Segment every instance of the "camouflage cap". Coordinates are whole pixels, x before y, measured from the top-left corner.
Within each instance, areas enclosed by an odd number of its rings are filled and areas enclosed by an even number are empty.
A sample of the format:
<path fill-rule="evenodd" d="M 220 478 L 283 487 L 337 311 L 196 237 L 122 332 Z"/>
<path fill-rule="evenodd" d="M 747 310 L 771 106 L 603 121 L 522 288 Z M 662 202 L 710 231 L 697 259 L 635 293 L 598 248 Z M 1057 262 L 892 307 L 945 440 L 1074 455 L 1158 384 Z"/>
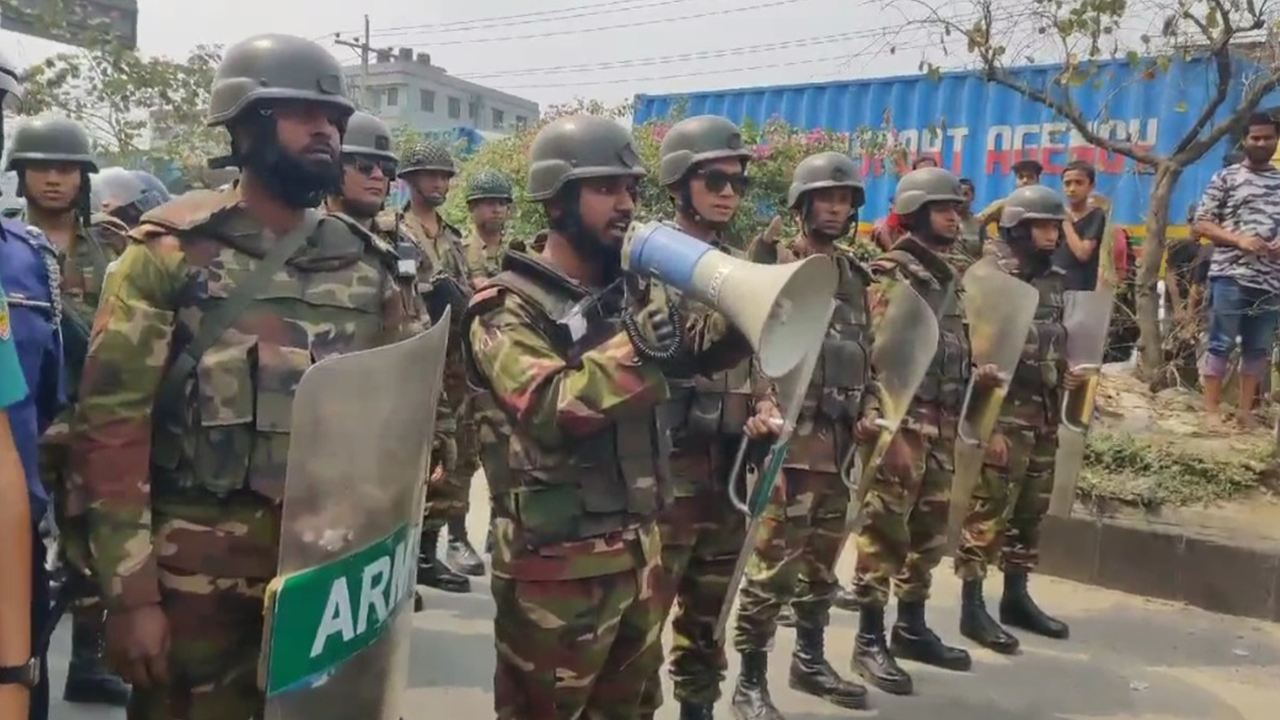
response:
<path fill-rule="evenodd" d="M 964 202 L 963 189 L 958 176 L 942 168 L 926 167 L 907 172 L 900 180 L 895 191 L 893 202 L 893 211 L 899 215 L 908 215 L 915 212 L 929 202 Z"/>
<path fill-rule="evenodd" d="M 15 110 L 20 103 L 22 96 L 22 87 L 19 81 L 19 74 L 17 65 L 0 49 L 0 109 L 7 110 Z"/>
<path fill-rule="evenodd" d="M 503 199 L 509 201 L 513 201 L 513 190 L 512 183 L 507 176 L 495 170 L 489 169 L 484 169 L 472 176 L 469 181 L 467 187 L 466 200 L 469 202 L 482 199 L 491 198 Z"/>
<path fill-rule="evenodd" d="M 67 118 L 54 117 L 29 120 L 18 127 L 11 139 L 9 156 L 4 170 L 12 170 L 23 161 L 40 161 L 79 163 L 90 172 L 97 172 L 98 168 L 93 154 L 89 135 L 79 123 Z"/>
<path fill-rule="evenodd" d="M 276 100 L 302 100 L 334 106 L 347 118 L 355 111 L 355 105 L 345 97 L 342 70 L 336 58 L 323 47 L 310 40 L 285 34 L 265 34 L 249 38 L 227 49 L 216 71 L 211 93 L 207 122 L 209 126 L 226 125 L 257 102 Z"/>
<path fill-rule="evenodd" d="M 452 176 L 457 172 L 455 164 L 447 146 L 438 140 L 427 140 L 416 145 L 406 153 L 398 173 L 398 177 L 402 178 L 411 173 L 430 170 L 445 172 Z"/>
<path fill-rule="evenodd" d="M 628 130 L 612 119 L 589 115 L 574 115 L 555 120 L 540 130 L 534 139 L 530 152 L 531 161 L 527 186 L 530 199 L 537 201 L 551 199 L 568 181 L 582 178 L 624 176 L 642 178 L 647 174 Z"/>
<path fill-rule="evenodd" d="M 1000 227 L 1010 228 L 1027 221 L 1040 220 L 1065 220 L 1067 215 L 1063 198 L 1055 191 L 1040 184 L 1018 188 L 1004 200 L 999 222 Z"/>
<path fill-rule="evenodd" d="M 393 161 L 399 161 L 394 152 L 390 127 L 380 119 L 368 113 L 357 111 L 350 117 L 343 137 L 341 150 L 343 154 L 376 156 Z"/>
<path fill-rule="evenodd" d="M 865 201 L 865 187 L 858 177 L 858 166 L 849 156 L 838 152 L 826 151 L 804 158 L 795 169 L 787 198 L 788 208 L 795 209 L 803 194 L 812 190 L 831 187 L 848 187 L 854 189 L 854 208 L 861 207 Z"/>
<path fill-rule="evenodd" d="M 736 158 L 747 162 L 752 156 L 751 151 L 745 147 L 740 127 L 726 118 L 714 115 L 702 115 L 684 119 L 672 126 L 662 140 L 660 148 L 659 184 L 665 188 L 679 181 L 698 163 L 725 158 Z"/>

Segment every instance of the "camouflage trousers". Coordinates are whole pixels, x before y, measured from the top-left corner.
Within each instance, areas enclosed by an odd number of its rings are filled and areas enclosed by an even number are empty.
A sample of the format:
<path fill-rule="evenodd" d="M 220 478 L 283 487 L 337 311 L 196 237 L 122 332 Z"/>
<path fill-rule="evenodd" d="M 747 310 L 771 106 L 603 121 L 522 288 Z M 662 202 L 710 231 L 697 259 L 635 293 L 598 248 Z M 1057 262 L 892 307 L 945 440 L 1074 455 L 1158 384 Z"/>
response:
<path fill-rule="evenodd" d="M 735 649 L 739 652 L 770 649 L 776 629 L 776 618 L 783 604 L 790 602 L 799 627 L 825 627 L 828 623 L 831 600 L 837 586 L 833 568 L 844 542 L 849 493 L 838 474 L 787 468 L 776 485 L 756 536 L 754 552 L 748 563 L 740 595 L 735 630 Z"/>
<path fill-rule="evenodd" d="M 1012 570 L 1028 572 L 1037 566 L 1041 522 L 1047 512 L 1052 486 L 1057 440 L 1056 428 L 1041 431 L 1004 428 L 1003 432 L 1010 442 L 1008 467 L 985 464 L 966 519 L 955 561 L 955 573 L 963 580 L 984 578 L 990 565 L 999 560 L 1002 571 Z"/>
<path fill-rule="evenodd" d="M 857 536 L 857 559 L 853 591 L 860 603 L 872 607 L 884 607 L 888 601 L 891 584 L 899 600 L 923 601 L 928 599 L 932 573 L 945 553 L 950 488 L 954 471 L 954 437 L 927 438 L 916 432 L 902 431 L 898 436 L 908 443 L 912 456 L 911 472 L 897 476 L 881 464 L 863 505 L 862 526 Z"/>
<path fill-rule="evenodd" d="M 665 617 L 672 613 L 673 643 L 668 657 L 674 697 L 677 701 L 712 705 L 720 698 L 727 662 L 723 643 L 715 640 L 715 628 L 736 560 L 745 540 L 745 518 L 731 504 L 723 492 L 677 498 L 660 519 L 662 543 L 662 572 L 660 589 Z M 655 670 L 641 703 L 642 716 L 656 710 L 662 703 L 662 685 L 659 673 Z"/>
<path fill-rule="evenodd" d="M 494 700 L 497 720 L 635 720 L 647 682 L 662 665 L 661 628 L 663 608 L 660 592 L 660 568 L 656 559 L 632 571 L 569 580 L 529 581 L 494 575 L 491 587 L 496 606 L 494 627 L 496 654 Z"/>
<path fill-rule="evenodd" d="M 171 646 L 168 659 L 169 683 L 148 689 L 134 688 L 127 712 L 127 720 L 251 720 L 262 713 L 264 700 L 256 682 L 262 636 L 264 595 L 268 580 L 221 578 L 178 572 L 160 567 L 161 604 L 169 624 Z"/>
<path fill-rule="evenodd" d="M 428 480 L 424 513 L 424 530 L 437 531 L 452 520 L 464 520 L 469 512 L 469 501 L 472 478 L 479 468 L 477 433 L 473 397 L 467 397 L 458 407 L 455 415 L 456 427 L 454 438 L 456 445 L 456 456 L 446 466 L 443 476 L 438 480 Z"/>
<path fill-rule="evenodd" d="M 64 592 L 72 591 L 76 594 L 69 608 L 83 622 L 93 621 L 101 625 L 104 609 L 96 583 L 93 578 L 87 519 L 82 498 L 71 484 L 70 463 L 67 444 L 60 442 L 46 442 L 39 446 L 39 469 L 42 483 L 51 496 L 55 522 L 58 532 L 57 548 L 58 560 L 64 576 Z M 59 433 L 61 423 L 50 428 L 46 440 Z"/>

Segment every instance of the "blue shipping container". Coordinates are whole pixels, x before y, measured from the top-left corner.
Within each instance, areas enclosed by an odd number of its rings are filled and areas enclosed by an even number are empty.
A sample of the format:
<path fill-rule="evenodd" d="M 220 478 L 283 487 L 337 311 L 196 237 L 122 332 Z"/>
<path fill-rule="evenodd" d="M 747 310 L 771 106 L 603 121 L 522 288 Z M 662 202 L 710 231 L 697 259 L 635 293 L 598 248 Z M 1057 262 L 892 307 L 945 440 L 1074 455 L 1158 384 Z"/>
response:
<path fill-rule="evenodd" d="M 1088 144 L 1070 124 L 1043 105 L 1006 88 L 985 81 L 972 72 L 952 72 L 935 79 L 923 75 L 661 95 L 638 95 L 635 100 L 634 124 L 665 118 L 677 107 L 687 115 L 718 114 L 740 123 L 749 119 L 759 125 L 777 117 L 796 127 L 852 133 L 864 128 L 892 132 L 911 155 L 926 154 L 975 183 L 977 208 L 1008 195 L 1014 187 L 1012 165 L 1021 158 L 1035 158 L 1045 166 L 1044 183 L 1061 190 L 1060 173 L 1066 163 L 1079 158 L 1096 164 L 1099 191 L 1112 200 L 1114 220 L 1141 235 L 1153 176 L 1127 158 L 1102 151 Z M 1215 89 L 1213 67 L 1201 60 L 1178 62 L 1162 72 L 1145 60 L 1136 65 L 1123 60 L 1102 63 L 1091 80 L 1071 90 L 1073 100 L 1101 137 L 1126 139 L 1168 154 L 1189 129 Z M 1184 172 L 1176 188 L 1171 208 L 1172 235 L 1185 235 L 1185 216 L 1214 172 L 1219 169 L 1230 142 L 1224 141 Z M 866 218 L 887 214 L 896 180 L 880 162 L 861 159 L 867 186 Z M 1012 75 L 1038 90 L 1051 88 L 1061 66 L 1028 66 L 1014 69 Z M 1218 115 L 1220 121 L 1239 105 L 1243 83 L 1235 82 Z M 1272 93 L 1260 107 L 1276 106 L 1280 93 Z M 1233 74 L 1238 78 L 1248 70 L 1241 62 Z"/>

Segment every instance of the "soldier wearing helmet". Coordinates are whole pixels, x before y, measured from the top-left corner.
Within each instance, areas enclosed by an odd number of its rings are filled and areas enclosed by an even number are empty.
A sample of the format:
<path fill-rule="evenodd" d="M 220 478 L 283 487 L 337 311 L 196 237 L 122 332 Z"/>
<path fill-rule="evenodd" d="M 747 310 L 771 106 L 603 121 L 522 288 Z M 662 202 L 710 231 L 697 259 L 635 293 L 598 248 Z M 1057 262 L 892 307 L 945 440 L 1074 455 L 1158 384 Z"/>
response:
<path fill-rule="evenodd" d="M 460 232 L 439 214 L 457 170 L 447 145 L 437 140 L 427 140 L 408 150 L 398 169 L 399 179 L 409 187 L 409 201 L 403 208 L 388 210 L 379 217 L 380 230 L 395 226 L 415 244 L 418 256 L 417 284 L 432 317 L 439 318 L 445 307 L 452 307 L 453 333 L 460 332 L 461 315 L 473 293 Z M 428 482 L 417 582 L 446 592 L 465 593 L 471 591 L 468 576 L 482 576 L 485 571 L 483 560 L 469 541 L 466 525 L 472 476 L 478 468 L 473 411 L 466 399 L 472 394 L 462 369 L 460 338 L 455 334 L 450 344 L 450 358 L 445 371 L 445 394 L 451 421 L 456 430 L 456 452 L 450 453 L 443 476 Z M 448 527 L 448 541 L 443 563 L 436 555 L 440 531 Z"/>
<path fill-rule="evenodd" d="M 1062 198 L 1055 190 L 1039 185 L 1026 185 L 1007 196 L 1001 213 L 999 238 L 991 240 L 984 252 L 997 258 L 1001 269 L 1038 288 L 1040 298 L 1031 332 L 1001 408 L 1000 415 L 965 524 L 955 562 L 956 573 L 963 582 L 961 629 L 966 638 L 998 652 L 1013 654 L 1020 643 L 989 615 L 982 600 L 982 588 L 988 566 L 998 561 L 1004 576 L 1004 590 L 1000 604 L 1000 621 L 1042 636 L 1061 639 L 1068 637 L 1068 625 L 1044 613 L 1028 594 L 1028 577 L 1036 565 L 1041 522 L 1048 506 L 1046 498 L 1052 484 L 1063 390 L 1077 387 L 1083 380 L 1082 374 L 1068 369 L 1065 358 L 1064 295 L 1067 280 L 1065 272 L 1053 265 L 1052 258 L 1062 236 L 1062 223 L 1069 218 Z M 990 462 L 992 456 L 1029 458 L 1024 463 Z"/>
<path fill-rule="evenodd" d="M 87 131 L 77 121 L 56 117 L 26 121 L 12 135 L 6 168 L 18 175 L 18 192 L 28 203 L 20 219 L 40 231 L 58 252 L 60 289 L 65 312 L 63 340 L 69 380 L 68 397 L 74 401 L 88 344 L 88 335 L 101 294 L 107 267 L 125 247 L 128 228 L 112 217 L 91 214 L 91 179 L 98 170 Z M 71 408 L 67 408 L 48 426 L 41 440 L 41 473 L 44 484 L 52 490 L 59 535 L 58 554 L 70 581 L 65 584 L 65 592 L 77 591 L 73 607 L 73 651 L 63 696 L 70 701 L 124 706 L 130 693 L 127 686 L 111 672 L 103 654 L 104 610 L 92 583 L 85 526 L 85 507 L 71 483 L 68 451 Z"/>
<path fill-rule="evenodd" d="M 395 250 L 347 216 L 314 209 L 341 182 L 340 143 L 354 108 L 344 94 L 341 66 L 323 47 L 302 38 L 270 33 L 228 47 L 215 73 L 207 124 L 229 131 L 231 152 L 210 165 L 239 167 L 238 181 L 228 189 L 192 191 L 147 213 L 112 269 L 96 322 L 94 351 L 85 363 L 71 461 L 86 490 L 94 564 L 107 604 L 108 651 L 133 687 L 131 719 L 210 717 L 243 720 L 262 716 L 264 701 L 257 679 L 265 590 L 277 573 L 281 511 L 293 398 L 300 378 L 315 361 L 403 339 L 423 329 L 426 315 L 409 285 L 397 282 Z"/>
<path fill-rule="evenodd" d="M 473 232 L 464 242 L 469 276 L 473 287 L 477 289 L 500 271 L 503 248 L 503 235 L 514 198 L 511 180 L 497 170 L 483 169 L 468 180 L 466 199 L 472 222 Z"/>
<path fill-rule="evenodd" d="M 666 433 L 658 421 L 673 367 L 685 362 L 722 370 L 684 337 L 680 314 L 669 309 L 661 292 L 644 293 L 639 279 L 624 274 L 620 254 L 635 212 L 640 180 L 646 175 L 628 130 L 611 119 L 578 115 L 561 118 L 541 129 L 531 146 L 527 196 L 544 207 L 549 227 L 540 256 L 508 251 L 502 271 L 477 292 L 465 317 L 465 358 L 471 379 L 503 412 L 504 423 L 481 435 L 485 470 L 494 500 L 493 592 L 496 604 L 494 637 L 498 649 L 494 701 L 498 718 L 606 716 L 640 704 L 646 684 L 661 665 L 660 537 L 655 520 L 666 496 Z M 562 652 L 565 625 L 589 616 L 592 624 L 575 633 L 572 657 Z"/>
<path fill-rule="evenodd" d="M 392 149 L 391 128 L 383 121 L 368 113 L 357 111 L 349 119 L 341 147 L 342 181 L 339 188 L 328 198 L 328 206 L 331 211 L 344 213 L 370 230 L 374 230 L 374 219 L 383 209 L 383 205 L 390 190 L 390 183 L 396 176 L 399 161 Z"/>
<path fill-rule="evenodd" d="M 891 694 L 912 694 L 913 679 L 897 665 L 896 658 L 906 658 L 950 670 L 967 671 L 972 663 L 967 651 L 944 644 L 926 623 L 925 609 L 931 575 L 943 555 L 947 529 L 947 502 L 952 478 L 954 442 L 959 413 L 970 374 L 970 345 L 956 287 L 956 268 L 947 261 L 962 233 L 961 208 L 966 198 L 959 178 L 944 169 L 926 166 L 903 175 L 896 189 L 892 206 L 907 233 L 871 264 L 873 316 L 884 317 L 895 285 L 906 281 L 939 315 L 940 334 L 932 362 L 889 449 L 876 471 L 862 509 L 863 525 L 857 536 L 858 553 L 853 591 L 861 616 L 852 662 L 854 669 L 872 685 Z M 885 611 L 891 587 L 899 600 L 891 644 L 885 640 Z M 995 367 L 982 367 L 979 372 L 983 388 L 1000 382 Z"/>
<path fill-rule="evenodd" d="M 870 377 L 869 351 L 872 339 L 867 290 L 870 281 L 866 269 L 836 241 L 848 235 L 866 198 L 858 167 L 846 154 L 823 152 L 802 159 L 793 172 L 786 203 L 801 232 L 787 247 L 780 247 L 776 237 L 777 222 L 751 244 L 750 257 L 757 262 L 788 263 L 816 254 L 831 255 L 839 272 L 836 307 L 797 422 L 792 444 L 783 465 L 790 489 L 770 514 L 787 517 L 789 522 L 768 524 L 755 543 L 754 556 L 746 572 L 736 623 L 735 646 L 742 656 L 742 668 L 732 702 L 738 718 L 782 718 L 772 701 L 766 681 L 767 651 L 772 645 L 782 607 L 790 606 L 796 629 L 796 644 L 790 668 L 789 686 L 843 708 L 860 709 L 867 707 L 867 688 L 842 677 L 825 658 L 825 630 L 836 589 L 834 570 L 841 544 L 830 539 L 842 537 L 850 497 L 837 465 L 857 438 L 875 434 L 863 420 L 867 404 L 865 390 Z M 780 415 L 775 397 L 760 397 L 746 429 L 749 436 L 763 441 L 778 432 L 770 420 Z"/>

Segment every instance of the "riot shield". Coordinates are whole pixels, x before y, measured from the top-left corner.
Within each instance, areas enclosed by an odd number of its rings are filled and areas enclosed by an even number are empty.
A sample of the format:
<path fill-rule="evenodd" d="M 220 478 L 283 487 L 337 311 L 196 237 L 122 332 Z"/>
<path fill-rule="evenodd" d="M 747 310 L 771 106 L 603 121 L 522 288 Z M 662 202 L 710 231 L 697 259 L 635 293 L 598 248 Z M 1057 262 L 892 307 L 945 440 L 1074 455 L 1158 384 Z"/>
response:
<path fill-rule="evenodd" d="M 873 444 L 851 446 L 841 468 L 842 479 L 855 494 L 847 523 L 850 529 L 856 526 L 874 475 L 930 366 L 936 353 L 939 336 L 939 327 L 936 314 L 923 298 L 906 283 L 898 283 L 890 292 L 887 309 L 875 329 L 875 340 L 871 355 L 872 366 L 875 371 L 873 389 L 880 406 L 880 417 L 875 421 L 880 433 Z"/>
<path fill-rule="evenodd" d="M 406 680 L 415 576 L 425 484 L 450 326 L 445 317 L 426 332 L 397 344 L 324 360 L 309 369 L 298 384 L 292 407 L 292 424 L 283 507 L 278 575 L 268 588 L 259 679 L 266 695 L 266 720 L 316 720 L 320 718 L 360 718 L 398 720 Z"/>
<path fill-rule="evenodd" d="M 1002 376 L 999 386 L 985 389 L 977 387 L 974 377 L 970 379 L 960 413 L 955 451 L 955 463 L 949 508 L 948 547 L 954 549 L 958 544 L 964 519 L 968 511 L 973 491 L 980 476 L 987 443 L 994 429 L 1004 399 L 1026 342 L 1039 300 L 1039 292 L 1032 286 L 1005 272 L 993 256 L 972 265 L 963 278 L 963 302 L 973 366 L 977 368 L 994 364 Z"/>
<path fill-rule="evenodd" d="M 1074 504 L 1075 490 L 1083 464 L 1088 429 L 1092 420 L 1104 352 L 1107 343 L 1114 296 L 1112 289 L 1093 291 L 1069 291 L 1065 293 L 1064 325 L 1067 331 L 1066 352 L 1067 367 L 1086 376 L 1083 386 L 1063 394 L 1054 480 L 1048 513 L 1060 517 L 1069 517 Z"/>

